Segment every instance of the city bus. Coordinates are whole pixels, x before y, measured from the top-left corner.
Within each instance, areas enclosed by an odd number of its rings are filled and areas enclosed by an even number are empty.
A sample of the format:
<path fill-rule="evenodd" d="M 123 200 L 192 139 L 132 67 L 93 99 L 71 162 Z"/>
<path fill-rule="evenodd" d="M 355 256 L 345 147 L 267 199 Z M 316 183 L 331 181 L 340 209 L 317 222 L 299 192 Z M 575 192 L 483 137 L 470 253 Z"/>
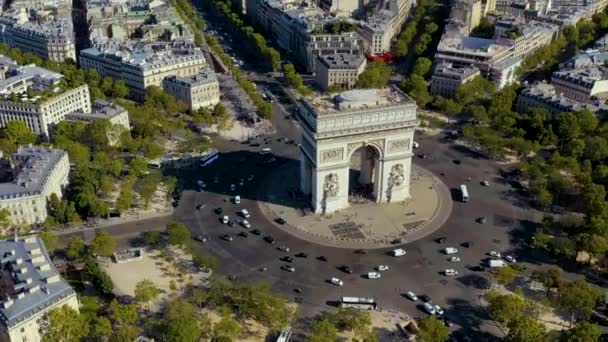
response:
<path fill-rule="evenodd" d="M 279 336 L 276 341 L 279 342 L 288 342 L 292 334 L 292 330 L 289 326 L 283 330 Z"/>
<path fill-rule="evenodd" d="M 462 202 L 467 203 L 469 199 L 469 197 L 466 185 L 460 185 L 460 187 L 462 198 Z"/>
<path fill-rule="evenodd" d="M 346 297 L 342 297 L 340 304 L 340 307 L 347 308 L 354 308 L 361 309 L 374 310 L 377 308 L 377 304 L 373 298 Z"/>
<path fill-rule="evenodd" d="M 217 150 L 213 150 L 208 154 L 204 156 L 200 159 L 200 165 L 203 167 L 209 165 L 219 158 L 219 154 Z"/>

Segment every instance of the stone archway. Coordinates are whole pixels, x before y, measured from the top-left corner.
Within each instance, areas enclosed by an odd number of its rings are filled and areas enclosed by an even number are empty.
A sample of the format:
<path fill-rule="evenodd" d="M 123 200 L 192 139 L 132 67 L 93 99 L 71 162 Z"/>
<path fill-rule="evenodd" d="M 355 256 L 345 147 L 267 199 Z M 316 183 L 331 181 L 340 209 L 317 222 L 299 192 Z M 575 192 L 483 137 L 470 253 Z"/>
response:
<path fill-rule="evenodd" d="M 372 180 L 373 186 L 374 202 L 400 201 L 409 198 L 409 184 L 414 130 L 418 123 L 415 103 L 397 88 L 376 90 L 357 90 L 345 92 L 333 98 L 323 98 L 300 101 L 298 108 L 303 129 L 300 162 L 300 187 L 302 192 L 311 196 L 311 203 L 315 213 L 330 213 L 349 206 L 349 187 L 350 159 L 354 152 L 363 147 L 368 151 L 373 151 L 373 172 L 369 172 L 364 175 L 364 181 Z"/>

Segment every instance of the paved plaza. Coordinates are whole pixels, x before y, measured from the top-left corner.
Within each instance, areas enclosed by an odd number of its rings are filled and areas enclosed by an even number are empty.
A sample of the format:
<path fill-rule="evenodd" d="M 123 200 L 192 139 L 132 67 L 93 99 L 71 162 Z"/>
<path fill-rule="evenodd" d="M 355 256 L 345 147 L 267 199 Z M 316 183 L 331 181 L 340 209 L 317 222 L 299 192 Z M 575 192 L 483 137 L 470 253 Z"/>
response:
<path fill-rule="evenodd" d="M 261 211 L 272 220 L 283 216 L 288 223 L 278 227 L 300 238 L 328 246 L 348 248 L 380 248 L 395 244 L 399 239 L 401 244 L 410 242 L 421 238 L 433 232 L 443 225 L 450 214 L 452 206 L 449 189 L 435 176 L 421 167 L 414 166 L 412 170 L 411 189 L 411 198 L 401 203 L 379 204 L 366 200 L 351 199 L 350 208 L 327 215 L 314 215 L 305 201 L 294 194 L 297 187 L 298 177 L 292 177 L 297 173 L 288 166 L 276 170 L 276 175 L 268 178 L 268 182 L 260 189 L 266 194 L 259 194 L 263 199 L 260 203 Z"/>

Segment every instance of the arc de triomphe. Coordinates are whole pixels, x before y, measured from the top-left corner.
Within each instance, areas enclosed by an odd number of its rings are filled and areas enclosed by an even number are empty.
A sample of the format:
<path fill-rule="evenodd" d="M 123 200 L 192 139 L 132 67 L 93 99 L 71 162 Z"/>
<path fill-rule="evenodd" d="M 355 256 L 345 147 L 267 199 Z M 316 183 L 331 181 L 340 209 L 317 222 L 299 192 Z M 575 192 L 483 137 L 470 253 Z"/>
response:
<path fill-rule="evenodd" d="M 376 202 L 396 202 L 409 198 L 410 175 L 414 129 L 419 124 L 416 115 L 416 103 L 397 88 L 354 90 L 344 92 L 334 97 L 326 96 L 318 96 L 311 100 L 302 100 L 298 107 L 303 130 L 300 163 L 300 186 L 303 193 L 311 195 L 311 203 L 315 213 L 330 213 L 348 207 L 350 166 L 351 157 L 356 150 L 363 148 L 361 155 L 361 169 L 358 181 L 362 184 L 373 183 L 373 196 Z"/>

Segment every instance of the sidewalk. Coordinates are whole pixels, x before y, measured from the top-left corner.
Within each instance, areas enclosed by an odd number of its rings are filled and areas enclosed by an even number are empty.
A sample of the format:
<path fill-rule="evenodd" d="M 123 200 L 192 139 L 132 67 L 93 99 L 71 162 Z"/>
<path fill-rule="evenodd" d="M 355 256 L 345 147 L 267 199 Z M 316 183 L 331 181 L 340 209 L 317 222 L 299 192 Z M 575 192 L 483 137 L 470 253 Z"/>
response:
<path fill-rule="evenodd" d="M 95 231 L 99 229 L 107 228 L 119 225 L 124 224 L 147 220 L 156 218 L 171 217 L 173 214 L 173 208 L 169 211 L 143 215 L 132 215 L 124 217 L 119 217 L 104 219 L 99 220 L 99 223 L 96 223 L 94 227 L 86 227 L 82 224 L 78 226 L 65 228 L 66 229 L 60 229 L 56 232 L 58 236 L 71 234 L 79 232 L 85 232 Z"/>

